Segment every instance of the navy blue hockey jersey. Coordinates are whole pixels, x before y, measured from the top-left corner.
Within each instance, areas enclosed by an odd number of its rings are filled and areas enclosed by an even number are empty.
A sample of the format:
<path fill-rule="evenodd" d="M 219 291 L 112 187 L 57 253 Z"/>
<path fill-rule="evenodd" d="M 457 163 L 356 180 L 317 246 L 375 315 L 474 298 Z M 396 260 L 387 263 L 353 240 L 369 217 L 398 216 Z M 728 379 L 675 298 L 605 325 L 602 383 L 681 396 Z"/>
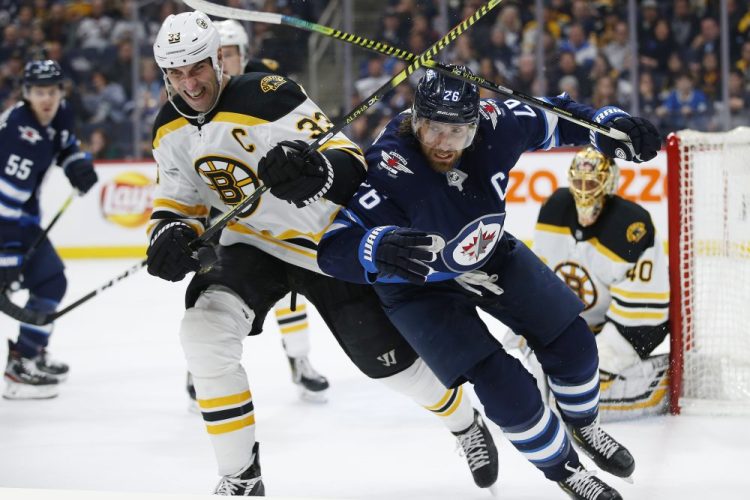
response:
<path fill-rule="evenodd" d="M 0 228 L 4 225 L 25 222 L 39 223 L 39 208 L 38 189 L 49 167 L 54 164 L 64 167 L 71 162 L 87 154 L 79 150 L 78 142 L 73 132 L 74 128 L 73 113 L 69 106 L 63 101 L 51 123 L 45 127 L 38 122 L 28 104 L 22 101 L 5 111 L 0 117 Z"/>
<path fill-rule="evenodd" d="M 435 270 L 427 281 L 451 279 L 461 273 L 480 268 L 487 263 L 503 237 L 506 212 L 505 198 L 510 172 L 523 152 L 551 148 L 564 145 L 581 145 L 590 142 L 589 130 L 554 115 L 513 100 L 486 99 L 480 102 L 480 123 L 474 143 L 464 151 L 459 163 L 448 173 L 438 173 L 430 167 L 420 150 L 420 145 L 412 135 L 398 132 L 401 122 L 411 116 L 405 112 L 393 119 L 365 154 L 369 168 L 367 178 L 346 208 L 342 209 L 324 237 L 318 252 L 318 262 L 323 271 L 346 280 L 356 282 L 369 282 L 375 275 L 366 273 L 368 236 L 371 241 L 384 232 L 383 226 L 409 227 L 442 236 L 446 243 L 439 260 L 429 265 Z M 578 116 L 592 118 L 595 114 L 594 109 L 572 101 L 565 94 L 545 100 Z M 396 277 L 381 278 L 377 281 L 403 281 Z"/>

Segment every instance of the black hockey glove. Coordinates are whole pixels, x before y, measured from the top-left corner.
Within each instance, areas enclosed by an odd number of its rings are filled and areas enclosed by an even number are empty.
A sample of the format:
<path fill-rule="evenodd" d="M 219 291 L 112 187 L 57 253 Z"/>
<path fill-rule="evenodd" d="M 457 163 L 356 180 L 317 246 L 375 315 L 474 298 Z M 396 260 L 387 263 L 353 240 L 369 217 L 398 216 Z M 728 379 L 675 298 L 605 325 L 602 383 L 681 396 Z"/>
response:
<path fill-rule="evenodd" d="M 317 150 L 307 151 L 308 144 L 300 140 L 295 141 L 282 141 L 273 148 L 258 162 L 258 174 L 263 183 L 270 188 L 271 193 L 276 197 L 295 204 L 299 209 L 316 201 L 326 194 L 333 183 L 333 169 L 328 159 Z"/>
<path fill-rule="evenodd" d="M 604 154 L 612 158 L 618 158 L 639 163 L 649 161 L 656 156 L 661 147 L 661 138 L 658 130 L 652 123 L 645 119 L 639 117 L 621 116 L 614 119 L 609 126 L 627 134 L 633 145 L 596 133 L 597 139 L 595 146 Z"/>
<path fill-rule="evenodd" d="M 72 186 L 78 190 L 82 194 L 87 193 L 94 185 L 97 181 L 98 177 L 95 171 L 90 155 L 87 154 L 79 158 L 73 160 L 64 167 L 64 171 Z"/>
<path fill-rule="evenodd" d="M 188 245 L 198 236 L 195 230 L 187 224 L 179 221 L 164 221 L 155 228 L 147 252 L 147 269 L 150 274 L 169 281 L 176 282 L 182 280 L 188 272 L 197 271 L 201 268 L 201 263 L 198 258 L 198 253 Z"/>
<path fill-rule="evenodd" d="M 406 280 L 410 283 L 420 285 L 424 284 L 431 269 L 426 263 L 433 262 L 438 258 L 436 254 L 444 244 L 441 238 L 427 233 L 406 228 L 398 228 L 389 231 L 375 241 L 373 254 L 376 268 L 379 276 L 387 277 L 396 276 Z"/>

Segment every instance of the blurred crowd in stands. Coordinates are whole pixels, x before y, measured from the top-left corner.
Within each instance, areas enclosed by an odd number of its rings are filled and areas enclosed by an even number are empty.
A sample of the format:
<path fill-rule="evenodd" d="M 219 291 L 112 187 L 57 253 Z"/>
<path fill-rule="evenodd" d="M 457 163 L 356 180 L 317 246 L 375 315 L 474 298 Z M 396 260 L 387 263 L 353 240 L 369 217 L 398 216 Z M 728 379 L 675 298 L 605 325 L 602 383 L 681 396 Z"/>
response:
<path fill-rule="evenodd" d="M 684 128 L 712 131 L 721 129 L 720 112 L 728 106 L 732 126 L 750 125 L 750 0 L 729 0 L 729 100 L 724 103 L 720 73 L 719 1 L 699 0 L 638 0 L 638 88 L 631 84 L 632 61 L 626 1 L 544 0 L 542 50 L 537 51 L 536 2 L 507 0 L 441 53 L 441 61 L 466 65 L 486 79 L 529 95 L 553 95 L 565 91 L 575 99 L 596 107 L 615 103 L 629 111 L 636 91 L 641 114 L 654 122 L 665 133 Z M 0 0 L 0 109 L 5 109 L 20 99 L 20 77 L 26 60 L 45 57 L 58 61 L 68 77 L 68 101 L 76 110 L 79 137 L 98 159 L 133 157 L 132 119 L 141 116 L 140 156 L 150 157 L 151 125 L 165 97 L 161 73 L 152 60 L 151 45 L 162 21 L 170 14 L 188 9 L 182 2 L 147 0 Z M 381 7 L 380 25 L 363 35 L 420 54 L 441 36 L 442 26 L 450 27 L 476 10 L 484 0 L 447 0 L 448 20 L 439 17 L 441 0 L 384 0 L 367 4 Z M 307 50 L 290 50 L 305 45 L 308 32 L 258 22 L 250 28 L 252 56 L 277 59 L 292 77 L 305 70 Z M 367 146 L 387 120 L 410 105 L 417 75 L 410 85 L 403 84 L 365 117 L 352 123 L 347 132 L 363 146 Z M 352 104 L 356 105 L 404 67 L 403 62 L 380 56 L 368 56 L 359 67 Z M 231 0 L 218 3 L 317 20 L 329 0 Z M 138 83 L 133 87 L 133 55 L 140 55 Z M 539 52 L 544 57 L 542 74 L 537 74 Z M 354 13 L 365 6 L 354 2 Z M 494 95 L 482 89 L 483 97 Z"/>
<path fill-rule="evenodd" d="M 707 131 L 721 130 L 720 112 L 725 105 L 729 107 L 732 127 L 750 124 L 750 1 L 728 0 L 729 20 L 729 103 L 722 101 L 720 62 L 719 2 L 704 0 L 638 0 L 637 51 L 638 84 L 635 90 L 630 80 L 633 62 L 626 1 L 544 0 L 542 47 L 544 73 L 538 74 L 536 1 L 505 1 L 491 14 L 470 29 L 441 54 L 442 61 L 463 64 L 486 79 L 528 95 L 541 96 L 567 92 L 576 100 L 598 107 L 607 104 L 617 104 L 630 111 L 634 94 L 638 92 L 639 114 L 656 123 L 663 133 L 686 128 Z M 437 0 L 386 0 L 376 38 L 419 54 L 439 38 Z M 383 123 L 410 104 L 413 88 L 401 85 L 391 97 L 364 121 L 353 122 L 351 135 L 362 144 L 369 144 Z M 364 98 L 403 67 L 400 61 L 372 56 L 362 67 L 354 102 Z M 472 14 L 484 2 L 480 0 L 449 1 L 449 27 Z M 493 93 L 482 88 L 483 97 L 492 97 Z"/>

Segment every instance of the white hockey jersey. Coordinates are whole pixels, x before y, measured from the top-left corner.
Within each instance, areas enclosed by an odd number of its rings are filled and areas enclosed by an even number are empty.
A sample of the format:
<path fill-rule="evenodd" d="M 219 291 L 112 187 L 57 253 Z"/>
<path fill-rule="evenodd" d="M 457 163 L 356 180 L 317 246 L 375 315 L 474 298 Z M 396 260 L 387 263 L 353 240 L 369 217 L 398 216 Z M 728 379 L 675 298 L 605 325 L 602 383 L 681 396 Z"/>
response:
<path fill-rule="evenodd" d="M 211 207 L 225 213 L 260 186 L 256 165 L 279 141 L 300 139 L 310 143 L 333 126 L 328 118 L 306 95 L 299 85 L 281 76 L 261 73 L 252 73 L 231 78 L 216 106 L 207 116 L 203 125 L 179 115 L 170 103 L 165 104 L 155 122 L 153 136 L 153 154 L 158 166 L 158 183 L 149 233 L 160 219 L 177 218 L 191 225 L 200 233 L 204 230 Z M 301 209 L 267 192 L 222 231 L 220 244 L 229 245 L 239 242 L 254 246 L 287 262 L 320 273 L 316 260 L 317 244 L 339 209 L 339 205 L 323 199 Z M 348 152 L 365 164 L 361 150 L 339 132 L 320 149 L 336 148 Z M 183 101 L 177 96 L 178 105 Z"/>
<path fill-rule="evenodd" d="M 533 250 L 586 304 L 582 316 L 596 333 L 607 320 L 613 322 L 617 328 L 627 338 L 666 323 L 668 319 L 669 289 L 667 259 L 662 242 L 657 235 L 648 211 L 636 204 L 615 195 L 609 199 L 596 223 L 588 227 L 578 225 L 574 200 L 567 188 L 560 188 L 548 199 L 540 210 L 534 238 Z"/>

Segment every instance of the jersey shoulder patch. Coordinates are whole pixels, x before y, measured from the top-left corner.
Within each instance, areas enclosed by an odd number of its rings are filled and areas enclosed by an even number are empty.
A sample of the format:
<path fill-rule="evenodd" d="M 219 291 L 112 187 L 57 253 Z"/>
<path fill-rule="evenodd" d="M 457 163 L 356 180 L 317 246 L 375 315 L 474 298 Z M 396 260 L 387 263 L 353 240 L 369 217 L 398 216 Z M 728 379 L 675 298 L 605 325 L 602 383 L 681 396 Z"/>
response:
<path fill-rule="evenodd" d="M 610 197 L 597 225 L 601 228 L 598 237 L 600 243 L 627 262 L 636 262 L 642 253 L 653 245 L 655 240 L 655 229 L 649 212 L 644 208 L 636 203 L 617 196 Z"/>
<path fill-rule="evenodd" d="M 272 122 L 277 120 L 288 114 L 306 100 L 307 96 L 299 85 L 284 76 L 269 73 L 253 72 L 234 77 L 229 82 L 217 107 L 217 112 L 226 112 L 237 113 L 251 116 L 261 120 Z"/>

